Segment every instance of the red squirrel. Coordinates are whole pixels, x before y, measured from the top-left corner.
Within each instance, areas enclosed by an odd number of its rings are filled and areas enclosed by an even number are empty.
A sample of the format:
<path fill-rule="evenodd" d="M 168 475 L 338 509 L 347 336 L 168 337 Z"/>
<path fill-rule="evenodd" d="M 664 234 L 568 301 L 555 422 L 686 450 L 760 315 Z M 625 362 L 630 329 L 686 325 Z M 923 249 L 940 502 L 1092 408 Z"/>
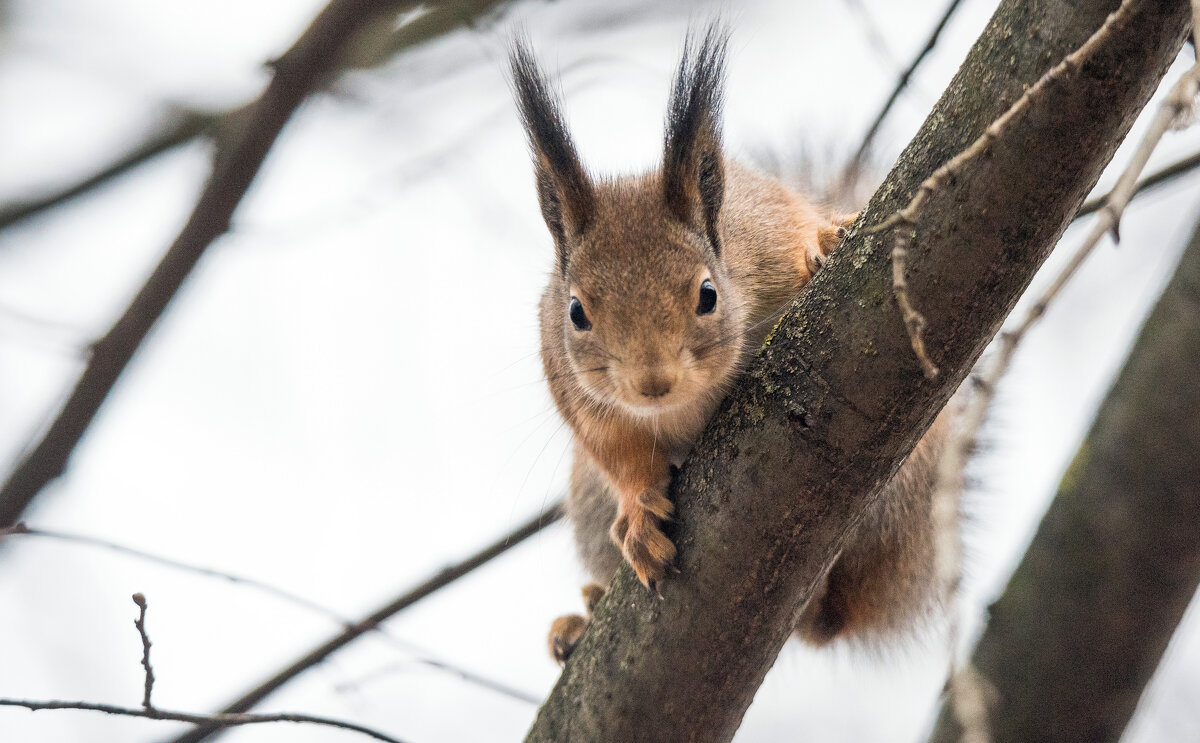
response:
<path fill-rule="evenodd" d="M 713 23 L 699 42 L 687 41 L 670 94 L 662 162 L 657 170 L 639 176 L 595 179 L 584 168 L 565 123 L 559 100 L 524 42 L 516 41 L 509 61 L 517 103 L 533 154 L 538 201 L 555 246 L 555 264 L 540 303 L 541 357 L 554 402 L 574 434 L 574 461 L 566 507 L 584 563 L 596 582 L 606 585 L 624 559 L 652 592 L 671 570 L 676 549 L 661 527 L 674 511 L 667 494 L 671 467 L 681 463 L 728 390 L 777 319 L 837 245 L 854 217 L 830 214 L 777 180 L 724 157 L 720 125 L 727 33 Z M 858 528 L 798 620 L 797 634 L 816 645 L 844 635 L 869 636 L 906 627 L 932 603 L 936 541 L 930 501 L 936 453 L 946 426 L 939 417 Z M 551 654 L 562 664 L 587 626 L 587 618 L 572 614 L 555 621 L 549 639 Z M 589 614 L 604 592 L 592 584 L 583 590 Z"/>

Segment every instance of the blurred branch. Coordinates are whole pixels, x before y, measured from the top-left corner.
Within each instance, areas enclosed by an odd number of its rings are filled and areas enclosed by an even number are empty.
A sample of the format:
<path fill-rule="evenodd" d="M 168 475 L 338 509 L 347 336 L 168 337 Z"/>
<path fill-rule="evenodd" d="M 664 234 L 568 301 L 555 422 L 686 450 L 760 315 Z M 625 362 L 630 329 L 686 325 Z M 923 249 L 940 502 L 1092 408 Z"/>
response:
<path fill-rule="evenodd" d="M 416 48 L 428 41 L 463 27 L 475 29 L 483 25 L 492 23 L 512 0 L 453 0 L 432 5 L 397 29 L 394 24 L 385 25 L 381 24 L 360 35 L 344 65 L 350 69 L 375 67 L 391 59 L 400 52 Z"/>
<path fill-rule="evenodd" d="M 396 614 L 486 564 L 544 529 L 561 518 L 561 503 L 555 503 L 495 542 L 468 558 L 444 569 L 422 583 L 402 594 L 268 678 L 224 708 L 221 713 L 232 714 L 246 712 L 288 682 Z M 217 725 L 201 726 L 174 739 L 171 743 L 198 743 L 208 738 L 219 729 Z"/>
<path fill-rule="evenodd" d="M 152 133 L 134 148 L 94 174 L 77 183 L 35 199 L 8 205 L 0 205 L 0 231 L 23 220 L 59 206 L 82 194 L 95 189 L 165 152 L 187 143 L 201 135 L 222 118 L 223 113 L 204 113 L 197 111 L 186 111 L 173 117 L 162 128 Z"/>
<path fill-rule="evenodd" d="M 852 13 L 856 15 L 864 33 L 876 56 L 895 70 L 900 70 L 900 62 L 889 46 L 886 39 L 862 0 L 844 0 L 845 4 Z"/>
<path fill-rule="evenodd" d="M 194 565 L 95 537 L 27 526 L 23 521 L 11 527 L 0 529 L 0 540 L 7 536 L 23 536 L 44 538 L 100 548 L 156 564 L 206 577 L 223 580 L 257 590 L 304 609 L 324 616 L 347 628 L 353 627 L 356 623 L 339 612 L 318 602 L 282 588 L 251 578 L 206 567 Z M 414 662 L 455 675 L 468 682 L 525 702 L 536 704 L 540 700 L 508 685 L 429 656 L 428 651 L 389 632 L 384 627 L 376 627 L 372 630 L 398 649 L 408 654 Z"/>
<path fill-rule="evenodd" d="M 963 0 L 952 0 L 949 4 L 922 48 L 910 64 L 901 74 L 888 98 L 869 128 L 862 141 L 846 168 L 846 173 L 856 172 L 862 165 L 873 144 L 874 140 L 896 101 L 908 86 L 914 73 L 930 52 L 934 49 L 943 30 Z"/>
<path fill-rule="evenodd" d="M 96 703 L 52 700 L 48 701 L 0 698 L 0 706 L 21 707 L 34 711 L 68 709 L 103 712 L 109 714 L 160 720 L 187 722 L 224 728 L 249 724 L 280 722 L 306 723 L 338 728 L 358 732 L 373 738 L 390 743 L 403 743 L 396 738 L 358 724 L 326 717 L 292 713 L 283 713 L 259 715 L 231 714 L 208 715 L 164 710 L 154 707 L 150 699 L 155 678 L 149 659 L 151 643 L 145 628 L 147 604 L 144 594 L 136 593 L 132 597 L 134 602 L 139 608 L 139 616 L 134 622 L 142 643 L 143 651 L 141 663 L 144 669 L 144 688 L 142 708 L 138 709 Z"/>
<path fill-rule="evenodd" d="M 389 22 L 392 14 L 414 9 L 419 0 L 332 0 L 288 52 L 270 64 L 275 76 L 259 100 L 245 109 L 238 109 L 236 126 L 223 126 L 214 158 L 212 175 L 185 227 L 128 308 L 107 333 L 93 345 L 91 358 L 63 407 L 38 444 L 23 457 L 0 490 L 0 526 L 12 525 L 40 490 L 64 471 L 70 456 L 130 360 L 211 242 L 227 231 L 234 210 L 249 187 L 281 129 L 302 101 L 336 72 L 363 32 Z M 441 33 L 474 16 L 459 10 L 440 12 L 445 4 L 433 5 L 423 18 L 442 18 L 436 30 Z M 424 26 L 426 32 L 408 31 L 410 44 L 430 38 L 435 28 Z M 476 13 L 497 3 L 473 2 L 468 6 Z"/>
<path fill-rule="evenodd" d="M 375 739 L 391 743 L 404 743 L 400 739 L 358 724 L 327 717 L 293 713 L 253 714 L 217 714 L 209 715 L 167 710 L 156 708 L 131 708 L 105 704 L 55 700 L 27 700 L 7 698 L 0 698 L 0 706 L 21 707 L 34 711 L 47 710 L 77 710 L 101 712 L 113 715 L 192 723 L 214 729 L 221 729 L 252 724 L 286 722 L 311 724 L 342 729 L 360 733 Z"/>
<path fill-rule="evenodd" d="M 157 131 L 151 133 L 137 146 L 97 172 L 76 183 L 35 199 L 0 206 L 0 231 L 27 219 L 62 205 L 78 196 L 93 190 L 164 153 L 221 128 L 222 124 L 235 118 L 242 106 L 222 111 L 206 112 L 187 110 L 175 116 Z M 473 26 L 495 14 L 512 0 L 470 0 L 432 6 L 398 29 L 392 20 L 368 25 L 355 39 L 340 65 L 341 70 L 370 68 L 382 65 L 399 54 L 417 47 L 426 42 L 464 26 Z"/>
<path fill-rule="evenodd" d="M 1118 741 L 1200 583 L 1200 438 L 1200 249 L 1200 226 L 1198 222 L 1175 272 L 1143 326 L 1025 554 L 999 600 L 990 607 L 988 623 L 973 653 L 973 663 L 997 693 L 991 696 L 994 740 L 1000 743 L 1035 741 Z M 940 743 L 959 741 L 959 724 L 945 708 L 930 740 Z"/>

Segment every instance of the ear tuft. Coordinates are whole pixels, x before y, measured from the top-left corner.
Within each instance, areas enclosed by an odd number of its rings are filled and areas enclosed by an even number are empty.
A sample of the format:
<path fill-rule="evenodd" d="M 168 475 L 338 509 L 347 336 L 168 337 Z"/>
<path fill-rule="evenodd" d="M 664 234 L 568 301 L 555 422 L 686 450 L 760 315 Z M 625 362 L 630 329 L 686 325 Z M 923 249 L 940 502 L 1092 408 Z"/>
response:
<path fill-rule="evenodd" d="M 524 39 L 519 37 L 512 42 L 509 59 L 513 87 L 521 118 L 534 156 L 538 195 L 544 219 L 555 241 L 560 270 L 566 270 L 569 237 L 580 234 L 586 227 L 595 209 L 594 189 L 581 163 L 563 117 L 558 96 L 551 88 Z"/>
<path fill-rule="evenodd" d="M 703 228 L 715 253 L 720 251 L 717 221 L 724 194 L 724 168 L 721 144 L 721 121 L 728 32 L 720 21 L 714 21 L 708 27 L 696 50 L 694 36 L 687 39 L 672 90 L 668 111 L 664 147 L 663 178 L 664 198 L 668 208 L 682 223 Z"/>

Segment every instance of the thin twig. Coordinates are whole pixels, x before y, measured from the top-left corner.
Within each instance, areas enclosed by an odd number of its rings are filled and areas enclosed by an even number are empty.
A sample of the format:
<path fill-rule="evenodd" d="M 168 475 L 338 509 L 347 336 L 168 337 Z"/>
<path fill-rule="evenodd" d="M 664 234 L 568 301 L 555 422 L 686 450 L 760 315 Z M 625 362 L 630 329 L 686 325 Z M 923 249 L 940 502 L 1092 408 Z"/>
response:
<path fill-rule="evenodd" d="M 1028 108 L 1038 96 L 1044 95 L 1051 86 L 1076 73 L 1082 61 L 1112 33 L 1111 29 L 1124 21 L 1129 12 L 1128 3 L 1123 3 L 1085 43 L 1048 71 L 1005 112 L 988 126 L 972 144 L 940 167 L 919 186 L 914 196 L 905 207 L 896 211 L 881 223 L 869 229 L 873 234 L 892 228 L 895 233 L 892 253 L 894 294 L 901 309 L 914 352 L 927 379 L 936 376 L 938 369 L 926 353 L 922 333 L 927 324 L 926 319 L 912 304 L 908 296 L 905 261 L 908 247 L 915 235 L 920 215 L 928 199 L 961 171 L 964 166 L 987 151 L 995 141 L 1004 135 L 1009 125 Z"/>
<path fill-rule="evenodd" d="M 1140 195 L 1200 167 L 1200 153 L 1196 153 L 1160 169 L 1137 182 L 1130 199 Z M 1072 221 L 1078 220 L 1101 209 L 1106 202 L 1108 195 L 1087 201 L 1080 208 Z"/>
<path fill-rule="evenodd" d="M 324 616 L 347 628 L 355 626 L 356 622 L 334 609 L 312 599 L 255 579 L 215 569 L 191 564 L 99 538 L 61 531 L 30 527 L 22 521 L 11 527 L 0 529 L 0 540 L 6 536 L 28 536 L 45 538 L 104 549 L 159 565 L 209 578 L 227 581 L 268 594 L 293 605 Z M 494 680 L 434 657 L 428 650 L 399 637 L 381 626 L 371 630 L 394 647 L 405 653 L 414 661 L 433 669 L 452 674 L 468 682 L 524 702 L 536 704 L 540 699 L 500 681 Z"/>
<path fill-rule="evenodd" d="M 134 622 L 140 636 L 143 647 L 143 654 L 141 662 L 143 666 L 145 675 L 144 686 L 143 707 L 147 710 L 154 710 L 151 700 L 151 696 L 155 677 L 150 661 L 150 653 L 151 643 L 145 627 L 145 621 L 147 609 L 147 603 L 143 594 L 139 592 L 132 595 L 133 602 L 139 607 L 139 617 Z"/>
<path fill-rule="evenodd" d="M 901 74 L 888 98 L 865 135 L 858 149 L 851 159 L 846 169 L 847 173 L 855 172 L 871 149 L 873 141 L 897 100 L 909 84 L 913 74 L 930 52 L 934 49 L 943 30 L 961 3 L 961 0 L 951 0 L 926 42 L 915 58 Z"/>
<path fill-rule="evenodd" d="M 363 619 L 309 652 L 255 687 L 224 708 L 224 713 L 239 713 L 247 711 L 278 689 L 300 674 L 323 661 L 330 655 L 406 608 L 482 566 L 526 540 L 561 518 L 561 504 L 556 502 L 506 535 L 469 558 L 444 569 L 417 586 L 397 597 Z M 202 726 L 175 739 L 172 743 L 199 743 L 218 728 Z"/>
<path fill-rule="evenodd" d="M 400 739 L 359 724 L 327 717 L 295 713 L 251 714 L 217 714 L 211 715 L 165 710 L 157 708 L 130 708 L 106 704 L 53 700 L 29 700 L 0 698 L 0 706 L 21 707 L 34 711 L 47 710 L 79 710 L 101 712 L 112 715 L 192 723 L 217 729 L 253 724 L 285 722 L 311 724 L 353 731 L 387 743 L 404 743 Z"/>

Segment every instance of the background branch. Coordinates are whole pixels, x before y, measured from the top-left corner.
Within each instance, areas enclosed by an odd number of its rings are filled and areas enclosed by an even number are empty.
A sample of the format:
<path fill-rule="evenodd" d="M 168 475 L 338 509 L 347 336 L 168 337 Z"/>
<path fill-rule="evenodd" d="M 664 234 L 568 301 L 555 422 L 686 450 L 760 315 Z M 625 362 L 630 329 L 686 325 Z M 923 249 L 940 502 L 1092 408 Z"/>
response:
<path fill-rule="evenodd" d="M 990 607 L 988 624 L 974 652 L 973 663 L 994 688 L 993 735 L 997 743 L 1075 740 L 1118 741 L 1200 581 L 1200 472 L 1200 364 L 1200 226 L 1198 222 L 1175 273 L 1145 323 L 1022 560 L 1001 598 Z M 931 740 L 942 743 L 959 740 L 956 723 L 944 709 Z"/>
<path fill-rule="evenodd" d="M 242 126 L 228 128 L 214 155 L 212 175 L 184 228 L 133 301 L 109 331 L 93 345 L 91 357 L 64 406 L 39 443 L 21 460 L 0 491 L 0 526 L 11 525 L 42 488 L 64 471 L 69 457 L 130 360 L 209 245 L 229 228 L 230 218 L 258 172 L 278 134 L 305 97 L 335 71 L 348 46 L 362 29 L 381 16 L 414 7 L 416 0 L 333 0 L 315 19 L 294 45 L 272 65 L 274 77 L 260 98 L 245 111 Z"/>
<path fill-rule="evenodd" d="M 1129 0 L 1106 41 L 1090 50 L 1085 73 L 1035 100 L 988 156 L 968 163 L 960 180 L 932 196 L 922 216 L 922 239 L 911 248 L 909 284 L 930 321 L 925 340 L 943 373 L 926 381 L 908 347 L 908 337 L 892 300 L 889 253 L 891 241 L 856 227 L 769 339 L 747 376 L 726 401 L 675 482 L 680 576 L 663 583 L 663 600 L 650 598 L 626 567 L 620 570 L 526 739 L 530 741 L 616 740 L 719 741 L 731 739 L 760 682 L 793 628 L 796 613 L 841 547 L 843 540 L 969 370 L 1067 225 L 1182 45 L 1190 15 L 1184 4 Z M 859 224 L 875 224 L 903 205 L 928 174 L 966 147 L 1053 64 L 1082 45 L 1114 9 L 1113 2 L 1005 0 L 929 118 L 863 214 Z"/>
<path fill-rule="evenodd" d="M 112 715 L 192 723 L 215 728 L 224 728 L 254 724 L 287 722 L 319 725 L 356 732 L 389 743 L 404 743 L 401 740 L 363 725 L 327 717 L 294 713 L 254 714 L 223 714 L 209 715 L 150 708 L 131 708 L 106 704 L 53 700 L 46 701 L 0 698 L 0 706 L 21 707 L 34 711 L 51 710 L 76 710 L 100 712 Z"/>
<path fill-rule="evenodd" d="M 53 209 L 120 176 L 166 152 L 194 140 L 223 118 L 225 112 L 214 113 L 189 110 L 173 116 L 159 129 L 146 137 L 132 149 L 98 171 L 80 181 L 37 198 L 0 207 L 0 231 L 28 218 Z"/>
<path fill-rule="evenodd" d="M 934 49 L 943 30 L 960 5 L 962 0 L 951 0 L 924 45 L 908 66 L 901 73 L 892 91 L 876 116 L 844 171 L 844 178 L 848 179 L 860 169 L 874 144 L 874 140 L 895 103 L 907 88 L 913 75 L 929 53 Z"/>
<path fill-rule="evenodd" d="M 247 711 L 294 678 L 396 614 L 496 558 L 561 518 L 560 504 L 555 503 L 495 542 L 469 558 L 446 568 L 424 582 L 394 599 L 271 676 L 225 707 L 221 713 L 239 713 Z M 172 743 L 198 743 L 220 730 L 218 725 L 202 725 L 196 729 L 174 739 Z"/>
<path fill-rule="evenodd" d="M 207 567 L 194 565 L 95 537 L 27 526 L 23 521 L 13 526 L 0 530 L 0 539 L 7 536 L 24 536 L 49 539 L 101 548 L 159 565 L 205 577 L 226 581 L 260 591 L 290 604 L 324 616 L 347 628 L 353 627 L 358 623 L 336 610 L 312 599 L 259 580 Z M 500 681 L 494 680 L 442 660 L 429 656 L 428 651 L 409 641 L 402 639 L 378 625 L 372 631 L 380 635 L 385 641 L 406 653 L 410 660 L 434 669 L 452 674 L 467 682 L 524 702 L 536 704 L 540 699 Z M 556 517 L 553 511 L 547 510 L 551 523 Z"/>

